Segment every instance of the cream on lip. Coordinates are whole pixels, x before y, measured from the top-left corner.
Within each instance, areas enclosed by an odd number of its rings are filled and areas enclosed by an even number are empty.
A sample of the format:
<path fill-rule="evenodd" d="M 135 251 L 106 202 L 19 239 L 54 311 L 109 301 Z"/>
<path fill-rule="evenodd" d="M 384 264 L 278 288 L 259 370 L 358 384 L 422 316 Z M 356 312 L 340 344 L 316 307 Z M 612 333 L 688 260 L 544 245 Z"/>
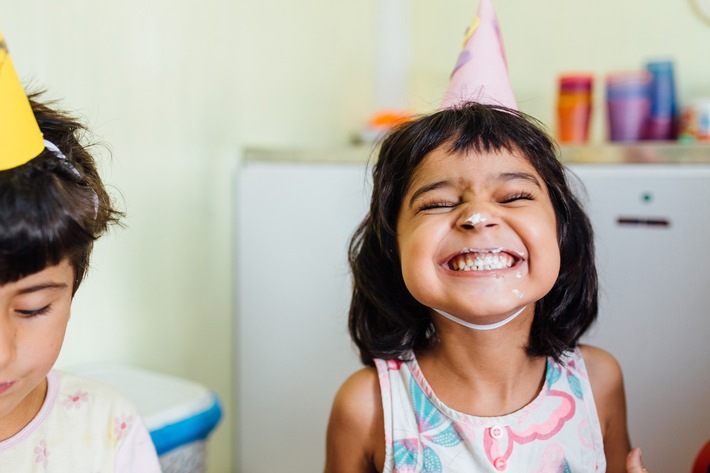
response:
<path fill-rule="evenodd" d="M 460 253 L 462 254 L 475 253 L 493 253 L 493 254 L 502 252 L 505 250 L 501 247 L 496 247 L 494 248 L 467 248 L 463 249 Z"/>
<path fill-rule="evenodd" d="M 457 253 L 451 256 L 449 259 L 459 254 L 480 253 L 490 253 L 494 254 L 504 252 L 511 254 L 522 260 L 524 257 L 524 253 L 516 250 L 509 250 L 502 247 L 492 247 L 488 248 L 465 248 L 461 250 Z"/>

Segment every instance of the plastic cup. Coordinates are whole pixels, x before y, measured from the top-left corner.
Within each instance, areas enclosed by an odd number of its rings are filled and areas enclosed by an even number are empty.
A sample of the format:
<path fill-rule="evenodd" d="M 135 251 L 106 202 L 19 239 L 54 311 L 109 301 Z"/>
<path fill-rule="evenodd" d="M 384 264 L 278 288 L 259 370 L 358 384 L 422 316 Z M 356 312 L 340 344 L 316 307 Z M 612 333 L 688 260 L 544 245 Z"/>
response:
<path fill-rule="evenodd" d="M 606 82 L 607 89 L 606 94 L 609 128 L 609 140 L 616 142 L 636 142 L 644 138 L 651 107 L 651 101 L 649 95 L 649 89 L 652 78 L 650 73 L 646 71 L 633 71 L 608 74 Z"/>
<path fill-rule="evenodd" d="M 677 126 L 678 110 L 675 91 L 673 65 L 672 61 L 654 61 L 646 64 L 646 70 L 651 74 L 652 78 L 649 89 L 649 94 L 651 102 L 651 107 L 646 127 L 644 138 L 650 140 L 672 140 L 676 138 L 677 132 Z"/>
<path fill-rule="evenodd" d="M 557 106 L 557 121 L 558 140 L 562 143 L 585 143 L 588 139 L 591 113 L 592 109 L 592 95 L 593 77 L 589 74 L 560 75 L 559 82 L 559 90 Z"/>

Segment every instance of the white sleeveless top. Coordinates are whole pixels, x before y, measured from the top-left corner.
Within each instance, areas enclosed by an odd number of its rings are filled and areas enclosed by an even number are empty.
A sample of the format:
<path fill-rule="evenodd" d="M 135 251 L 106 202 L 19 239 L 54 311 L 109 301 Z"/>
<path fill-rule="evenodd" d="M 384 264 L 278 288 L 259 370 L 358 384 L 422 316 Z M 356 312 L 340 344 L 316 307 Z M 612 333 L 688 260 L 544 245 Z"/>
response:
<path fill-rule="evenodd" d="M 585 366 L 579 349 L 567 354 L 559 363 L 548 357 L 545 382 L 539 394 L 530 404 L 511 414 L 495 417 L 478 417 L 455 411 L 440 401 L 424 377 L 413 354 L 409 362 L 376 359 L 384 413 L 386 449 L 384 473 L 472 473 L 476 472 L 567 473 L 606 472 L 606 466 L 600 425 Z"/>

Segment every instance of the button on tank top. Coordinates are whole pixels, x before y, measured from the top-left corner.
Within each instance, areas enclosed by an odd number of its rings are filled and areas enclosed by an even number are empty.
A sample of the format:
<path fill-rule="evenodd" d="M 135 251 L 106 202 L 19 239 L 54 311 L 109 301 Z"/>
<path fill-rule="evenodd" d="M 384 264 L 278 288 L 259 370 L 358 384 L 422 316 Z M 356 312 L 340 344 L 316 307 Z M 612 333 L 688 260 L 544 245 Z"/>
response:
<path fill-rule="evenodd" d="M 548 357 L 544 384 L 538 396 L 528 405 L 513 413 L 496 417 L 482 417 L 469 415 L 453 410 L 440 401 L 424 377 L 414 356 L 408 361 L 376 359 L 384 413 L 386 449 L 384 473 L 472 473 L 476 472 L 567 473 L 605 472 L 606 468 L 600 425 L 585 366 L 579 349 L 561 358 L 560 363 Z"/>

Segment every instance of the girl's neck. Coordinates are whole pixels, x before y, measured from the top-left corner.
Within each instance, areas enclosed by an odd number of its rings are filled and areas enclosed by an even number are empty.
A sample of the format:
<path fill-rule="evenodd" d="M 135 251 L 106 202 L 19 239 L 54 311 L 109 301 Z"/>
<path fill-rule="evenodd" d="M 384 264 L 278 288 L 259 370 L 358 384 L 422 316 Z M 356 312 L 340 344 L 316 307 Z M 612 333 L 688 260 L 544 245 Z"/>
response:
<path fill-rule="evenodd" d="M 424 375 L 439 399 L 453 409 L 469 414 L 481 416 L 496 416 L 511 413 L 525 406 L 538 395 L 543 383 L 546 364 L 546 358 L 533 358 L 527 355 L 526 350 L 532 318 L 532 310 L 508 325 L 492 331 L 480 331 L 472 330 L 441 318 L 434 319 L 439 341 L 433 348 L 416 355 Z"/>
<path fill-rule="evenodd" d="M 44 402 L 48 388 L 46 376 L 14 409 L 4 417 L 0 419 L 0 441 L 6 440 L 14 436 L 30 423 L 39 412 Z"/>

